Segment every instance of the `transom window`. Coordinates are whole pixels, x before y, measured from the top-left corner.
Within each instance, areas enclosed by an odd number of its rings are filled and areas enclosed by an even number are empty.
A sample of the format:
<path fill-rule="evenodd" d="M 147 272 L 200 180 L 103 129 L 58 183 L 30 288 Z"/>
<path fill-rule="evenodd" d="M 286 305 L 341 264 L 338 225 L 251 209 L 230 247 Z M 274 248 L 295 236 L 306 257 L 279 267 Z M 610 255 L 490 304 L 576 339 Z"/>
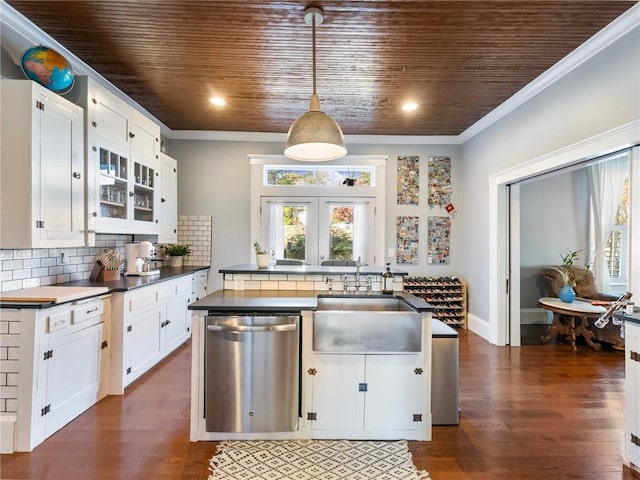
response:
<path fill-rule="evenodd" d="M 384 263 L 385 175 L 386 155 L 349 155 L 341 159 L 326 163 L 310 164 L 293 161 L 281 155 L 249 155 L 251 167 L 251 237 L 284 261 L 302 261 L 309 264 L 320 264 L 325 261 L 343 261 L 356 260 L 359 256 L 363 262 L 372 265 Z"/>
<path fill-rule="evenodd" d="M 343 185 L 352 186 L 375 186 L 375 168 L 366 166 L 322 166 L 318 165 L 302 166 L 270 165 L 264 165 L 264 185 L 279 186 L 305 186 L 334 187 Z"/>

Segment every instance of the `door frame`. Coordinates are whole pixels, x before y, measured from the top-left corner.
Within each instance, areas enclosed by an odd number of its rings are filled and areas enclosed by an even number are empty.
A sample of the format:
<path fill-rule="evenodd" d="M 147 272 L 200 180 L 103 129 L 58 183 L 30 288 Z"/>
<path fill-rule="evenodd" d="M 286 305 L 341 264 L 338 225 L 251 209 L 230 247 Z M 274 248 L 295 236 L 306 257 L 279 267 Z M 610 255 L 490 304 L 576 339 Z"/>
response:
<path fill-rule="evenodd" d="M 338 160 L 325 163 L 333 165 L 375 166 L 375 186 L 368 188 L 343 186 L 322 188 L 314 187 L 264 186 L 263 165 L 300 165 L 301 163 L 287 158 L 283 155 L 263 154 L 248 154 L 251 169 L 251 224 L 250 231 L 252 239 L 259 240 L 261 233 L 261 197 L 300 197 L 304 196 L 313 197 L 352 197 L 356 198 L 367 197 L 375 197 L 375 250 L 373 254 L 376 265 L 384 265 L 385 240 L 386 202 L 385 194 L 386 190 L 386 165 L 387 155 L 348 155 Z M 252 258 L 252 247 L 248 245 L 248 258 Z"/>
<path fill-rule="evenodd" d="M 495 345 L 504 346 L 510 340 L 506 333 L 514 331 L 514 320 L 510 316 L 509 304 L 512 298 L 504 286 L 510 278 L 509 271 L 509 260 L 511 256 L 509 245 L 513 242 L 519 243 L 519 237 L 510 239 L 509 184 L 524 180 L 545 173 L 633 147 L 630 169 L 630 185 L 640 185 L 640 119 L 629 123 L 561 149 L 493 174 L 489 178 L 489 320 L 477 322 L 477 333 Z M 640 289 L 640 268 L 633 267 L 640 264 L 640 236 L 634 233 L 640 229 L 640 189 L 631 188 L 629 233 L 630 243 L 629 247 L 630 253 L 629 288 L 631 291 Z M 511 281 L 511 291 L 520 287 Z"/>

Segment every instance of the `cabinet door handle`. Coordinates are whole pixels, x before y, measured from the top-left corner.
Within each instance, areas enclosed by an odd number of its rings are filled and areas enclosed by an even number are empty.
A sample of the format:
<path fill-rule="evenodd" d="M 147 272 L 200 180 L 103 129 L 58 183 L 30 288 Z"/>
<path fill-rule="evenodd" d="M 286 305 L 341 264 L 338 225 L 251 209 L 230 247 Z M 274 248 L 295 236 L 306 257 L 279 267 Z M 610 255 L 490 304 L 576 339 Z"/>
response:
<path fill-rule="evenodd" d="M 97 123 L 94 121 L 92 121 L 91 124 L 93 127 L 97 127 Z"/>
<path fill-rule="evenodd" d="M 166 201 L 166 199 L 165 198 L 161 198 L 161 203 L 167 202 Z"/>
<path fill-rule="evenodd" d="M 97 217 L 97 212 L 93 211 L 95 212 L 92 212 L 92 217 Z"/>
<path fill-rule="evenodd" d="M 134 138 L 135 136 L 136 135 L 132 132 L 129 132 L 129 136 L 130 138 Z"/>
<path fill-rule="evenodd" d="M 78 179 L 82 178 L 81 177 L 81 174 L 78 172 L 73 172 L 73 178 Z"/>
<path fill-rule="evenodd" d="M 130 191 L 129 194 L 130 197 L 133 197 L 134 196 L 134 192 Z"/>

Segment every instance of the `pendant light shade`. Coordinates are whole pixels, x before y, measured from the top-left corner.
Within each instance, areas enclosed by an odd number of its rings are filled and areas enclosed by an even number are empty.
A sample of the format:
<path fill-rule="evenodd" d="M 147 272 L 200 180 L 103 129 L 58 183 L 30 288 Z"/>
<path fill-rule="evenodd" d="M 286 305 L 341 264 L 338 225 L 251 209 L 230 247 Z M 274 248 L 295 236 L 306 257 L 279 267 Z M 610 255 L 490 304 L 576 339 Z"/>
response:
<path fill-rule="evenodd" d="M 343 134 L 337 122 L 328 115 L 321 111 L 318 97 L 316 93 L 315 42 L 315 26 L 323 22 L 323 14 L 321 9 L 314 7 L 305 9 L 305 22 L 312 25 L 313 51 L 313 91 L 310 102 L 309 111 L 300 116 L 291 126 L 288 133 L 284 155 L 295 160 L 313 162 L 330 161 L 343 157 L 347 152 Z"/>

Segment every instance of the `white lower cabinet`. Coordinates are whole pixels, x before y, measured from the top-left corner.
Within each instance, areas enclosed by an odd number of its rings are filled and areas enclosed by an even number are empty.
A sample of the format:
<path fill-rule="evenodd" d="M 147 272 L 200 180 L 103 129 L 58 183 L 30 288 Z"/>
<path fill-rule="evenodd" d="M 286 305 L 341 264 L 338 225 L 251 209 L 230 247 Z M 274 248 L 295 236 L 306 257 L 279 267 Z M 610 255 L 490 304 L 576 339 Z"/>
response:
<path fill-rule="evenodd" d="M 187 275 L 179 278 L 160 282 L 126 292 L 114 294 L 113 325 L 113 349 L 110 388 L 109 394 L 122 394 L 127 386 L 146 372 L 173 350 L 190 337 L 190 313 L 187 309 L 191 293 L 191 276 Z"/>
<path fill-rule="evenodd" d="M 635 471 L 640 471 L 640 325 L 634 322 L 625 321 L 625 392 L 626 390 L 625 407 L 626 428 L 625 435 L 625 463 L 629 464 Z"/>
<path fill-rule="evenodd" d="M 1 323 L 20 325 L 13 328 L 19 335 L 0 335 L 0 343 L 18 349 L 20 365 L 18 370 L 17 405 L 14 450 L 19 451 L 30 451 L 62 427 L 93 405 L 107 394 L 109 351 L 107 337 L 109 329 L 110 300 L 108 296 L 41 309 L 0 309 Z"/>
<path fill-rule="evenodd" d="M 125 326 L 123 350 L 124 380 L 125 387 L 156 364 L 163 356 L 160 337 L 162 313 L 159 307 L 155 306 L 150 309 L 130 314 Z"/>
<path fill-rule="evenodd" d="M 343 438 L 417 438 L 424 422 L 430 420 L 425 411 L 424 395 L 426 391 L 425 376 L 421 367 L 421 355 L 313 354 L 306 374 L 311 385 L 311 396 L 305 416 L 314 438 L 333 438 L 337 435 L 347 435 Z"/>

